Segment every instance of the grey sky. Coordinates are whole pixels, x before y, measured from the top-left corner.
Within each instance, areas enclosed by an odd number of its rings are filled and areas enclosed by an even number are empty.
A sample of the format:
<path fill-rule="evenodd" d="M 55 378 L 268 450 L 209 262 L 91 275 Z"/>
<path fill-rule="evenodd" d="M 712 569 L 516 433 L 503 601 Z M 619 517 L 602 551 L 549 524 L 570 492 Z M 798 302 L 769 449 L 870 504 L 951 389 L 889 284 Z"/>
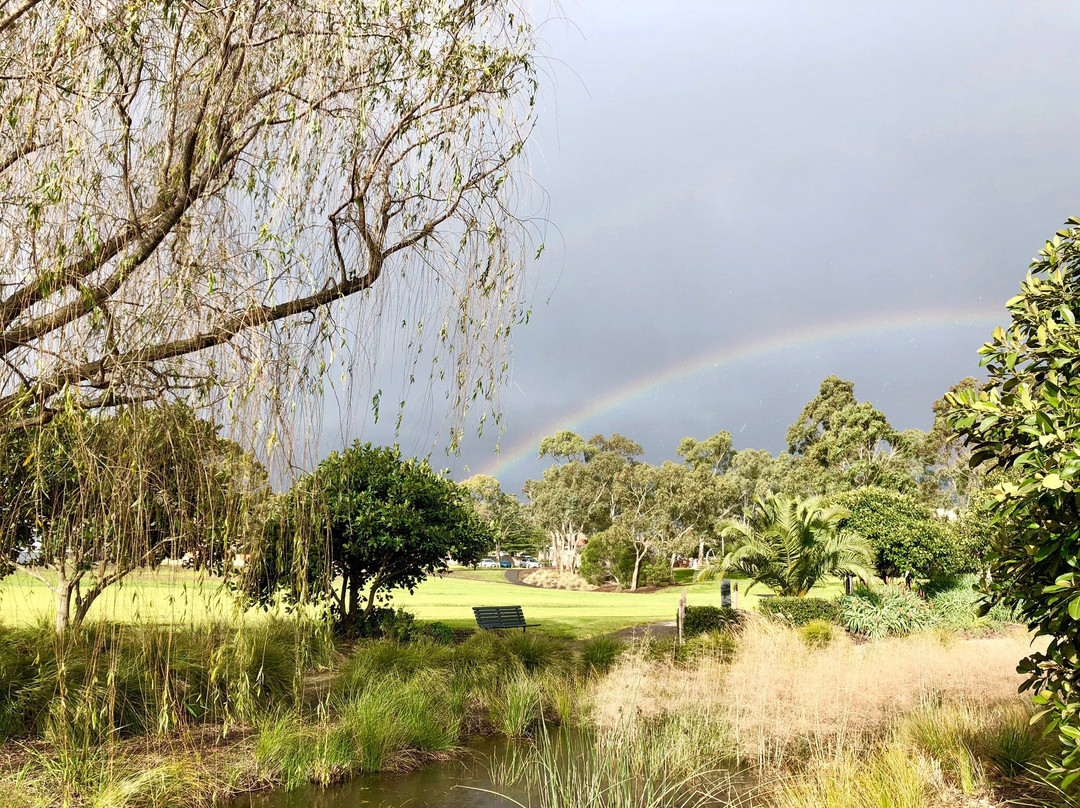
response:
<path fill-rule="evenodd" d="M 929 426 L 930 404 L 952 383 L 977 371 L 976 353 L 1043 240 L 1080 207 L 1080 107 L 1075 83 L 1080 73 L 1080 7 L 1068 2 L 627 2 L 565 3 L 567 21 L 549 20 L 542 29 L 545 82 L 540 128 L 531 149 L 533 173 L 550 198 L 547 247 L 534 285 L 532 322 L 513 336 L 513 383 L 501 397 L 506 424 L 502 450 L 531 445 L 557 424 L 586 434 L 619 431 L 639 440 L 654 463 L 671 456 L 679 439 L 729 429 L 739 446 L 781 450 L 787 426 L 829 372 L 854 380 L 859 398 L 874 401 L 898 428 Z M 739 362 L 720 363 L 622 401 L 612 396 L 695 356 L 715 356 L 795 333 L 835 335 L 830 339 L 788 340 Z M 457 473 L 496 469 L 511 491 L 543 464 L 494 459 L 491 435 L 465 441 L 460 458 L 432 457 Z M 409 406 L 399 440 L 406 452 L 428 452 L 441 419 L 437 398 Z M 361 411 L 345 423 L 329 418 L 322 448 L 337 448 L 347 438 L 392 442 L 392 417 L 375 425 Z M 569 420 L 591 401 L 608 409 L 595 417 Z"/>

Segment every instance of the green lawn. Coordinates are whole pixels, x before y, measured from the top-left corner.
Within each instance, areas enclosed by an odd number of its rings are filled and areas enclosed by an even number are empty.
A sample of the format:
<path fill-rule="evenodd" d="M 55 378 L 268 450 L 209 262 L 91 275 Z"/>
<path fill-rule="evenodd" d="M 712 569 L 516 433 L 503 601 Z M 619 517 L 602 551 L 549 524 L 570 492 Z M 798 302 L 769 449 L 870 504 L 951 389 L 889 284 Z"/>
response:
<path fill-rule="evenodd" d="M 413 594 L 397 592 L 393 603 L 414 613 L 421 620 L 440 620 L 460 628 L 475 626 L 470 607 L 481 605 L 521 605 L 529 622 L 542 623 L 542 629 L 577 636 L 590 636 L 644 623 L 674 619 L 683 587 L 679 586 L 645 594 L 550 590 L 514 585 L 505 581 L 503 570 L 462 570 L 423 582 Z M 129 621 L 138 620 L 196 623 L 210 618 L 235 619 L 237 615 L 231 598 L 217 580 L 185 570 L 171 570 L 137 574 L 104 595 L 91 609 L 90 617 Z M 0 581 L 0 623 L 25 624 L 40 620 L 52 620 L 53 595 L 41 582 L 17 573 Z M 720 605 L 719 588 L 715 582 L 687 585 L 688 605 Z M 757 586 L 750 596 L 742 595 L 741 606 L 754 609 L 759 595 L 769 591 Z M 812 595 L 833 597 L 841 591 L 840 583 L 831 583 L 815 590 Z"/>
<path fill-rule="evenodd" d="M 236 608 L 232 597 L 218 579 L 183 569 L 164 568 L 159 571 L 135 573 L 108 590 L 92 605 L 89 615 L 90 619 L 187 623 L 199 623 L 213 617 L 231 619 L 236 617 Z M 0 623 L 27 624 L 43 620 L 52 622 L 55 612 L 55 596 L 44 584 L 22 573 L 17 573 L 0 580 Z"/>

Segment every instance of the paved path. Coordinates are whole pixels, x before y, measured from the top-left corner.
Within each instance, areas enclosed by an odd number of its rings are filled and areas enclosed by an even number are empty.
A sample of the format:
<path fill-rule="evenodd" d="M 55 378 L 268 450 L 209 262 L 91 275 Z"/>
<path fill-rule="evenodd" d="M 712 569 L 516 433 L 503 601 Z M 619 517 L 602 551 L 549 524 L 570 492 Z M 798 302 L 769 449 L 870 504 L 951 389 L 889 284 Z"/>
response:
<path fill-rule="evenodd" d="M 504 576 L 507 582 L 515 585 L 530 586 L 522 581 L 520 579 L 523 570 L 519 569 L 506 569 L 504 572 Z"/>
<path fill-rule="evenodd" d="M 628 627 L 615 632 L 611 635 L 619 639 L 630 641 L 639 639 L 647 635 L 658 637 L 673 636 L 677 631 L 677 623 L 673 621 L 663 621 L 641 625 Z"/>

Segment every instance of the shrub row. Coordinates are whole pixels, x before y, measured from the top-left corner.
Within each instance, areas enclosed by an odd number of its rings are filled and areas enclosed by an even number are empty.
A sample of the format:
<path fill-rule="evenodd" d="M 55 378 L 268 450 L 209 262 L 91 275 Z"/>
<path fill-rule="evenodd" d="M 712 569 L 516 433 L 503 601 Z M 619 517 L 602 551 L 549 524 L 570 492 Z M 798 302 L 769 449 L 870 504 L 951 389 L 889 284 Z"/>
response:
<path fill-rule="evenodd" d="M 758 606 L 759 612 L 767 617 L 796 626 L 801 626 L 813 621 L 822 620 L 836 623 L 840 621 L 841 611 L 838 601 L 819 598 L 775 597 L 760 600 Z"/>
<path fill-rule="evenodd" d="M 686 607 L 683 628 L 685 636 L 690 637 L 707 632 L 728 630 L 737 628 L 740 624 L 741 616 L 737 610 L 729 607 L 701 606 Z"/>

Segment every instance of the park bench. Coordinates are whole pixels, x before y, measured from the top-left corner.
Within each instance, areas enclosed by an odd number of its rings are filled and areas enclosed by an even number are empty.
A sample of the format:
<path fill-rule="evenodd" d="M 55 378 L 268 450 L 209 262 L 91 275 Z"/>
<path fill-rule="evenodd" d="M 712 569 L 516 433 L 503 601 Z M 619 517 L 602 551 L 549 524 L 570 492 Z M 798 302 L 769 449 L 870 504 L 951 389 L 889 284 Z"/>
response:
<path fill-rule="evenodd" d="M 481 629 L 512 629 L 521 628 L 524 634 L 526 627 L 537 627 L 541 624 L 526 624 L 521 606 L 484 606 L 482 607 L 473 607 L 474 614 L 478 625 Z"/>

